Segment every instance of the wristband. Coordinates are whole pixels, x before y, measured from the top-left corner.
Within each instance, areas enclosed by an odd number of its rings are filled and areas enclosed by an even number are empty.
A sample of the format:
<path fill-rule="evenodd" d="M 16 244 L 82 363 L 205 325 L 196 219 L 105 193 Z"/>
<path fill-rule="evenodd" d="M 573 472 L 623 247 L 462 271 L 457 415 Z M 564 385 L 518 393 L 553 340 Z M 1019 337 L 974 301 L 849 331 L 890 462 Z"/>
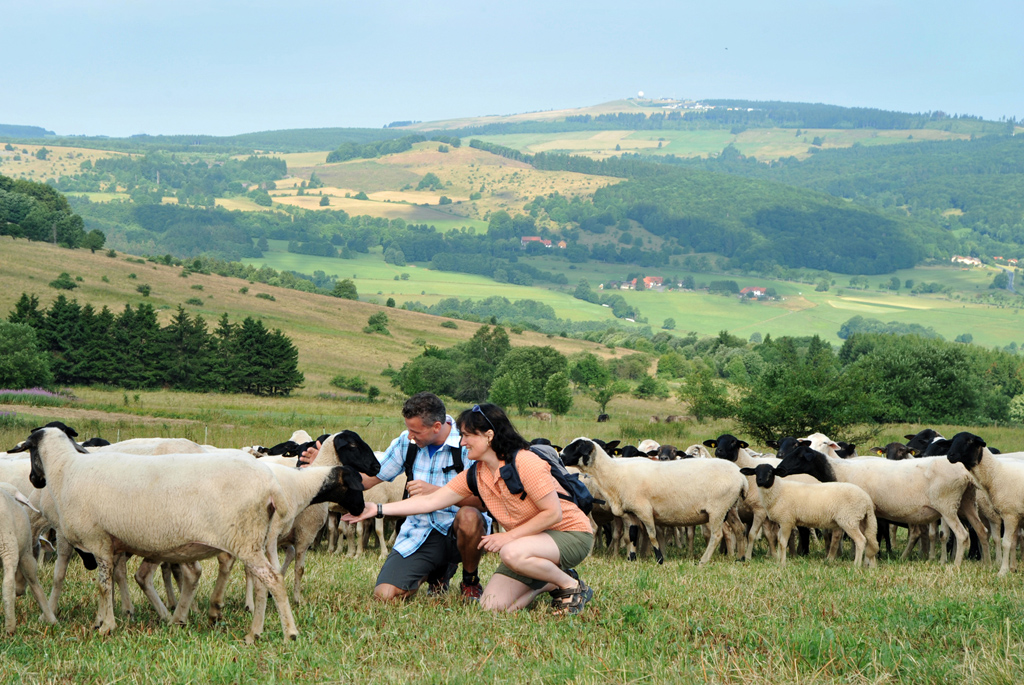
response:
<path fill-rule="evenodd" d="M 380 519 L 384 518 L 383 508 L 383 504 L 378 502 L 377 507 L 377 513 L 375 517 L 375 518 Z"/>

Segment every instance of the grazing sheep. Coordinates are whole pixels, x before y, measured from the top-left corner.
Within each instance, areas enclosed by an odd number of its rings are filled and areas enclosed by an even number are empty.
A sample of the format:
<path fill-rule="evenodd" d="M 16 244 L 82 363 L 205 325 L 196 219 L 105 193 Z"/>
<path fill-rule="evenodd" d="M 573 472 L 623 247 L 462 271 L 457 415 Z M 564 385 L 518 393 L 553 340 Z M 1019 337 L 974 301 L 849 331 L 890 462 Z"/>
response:
<path fill-rule="evenodd" d="M 34 540 L 25 507 L 33 508 L 26 497 L 12 485 L 0 482 L 0 557 L 4 573 L 2 590 L 5 618 L 5 629 L 8 634 L 13 634 L 16 626 L 15 601 L 19 581 L 26 583 L 40 607 L 45 621 L 54 625 L 56 620 L 38 580 L 37 569 Z"/>
<path fill-rule="evenodd" d="M 966 432 L 962 432 L 953 437 L 946 459 L 951 463 L 962 465 L 968 469 L 988 495 L 993 506 L 1001 518 L 1003 531 L 1001 563 L 998 575 L 1003 576 L 1010 572 L 1011 560 L 1015 558 L 1016 539 L 1019 525 L 1024 515 L 1024 464 L 1017 460 L 1004 460 L 993 455 L 987 448 L 987 443 L 976 435 Z"/>
<path fill-rule="evenodd" d="M 149 457 L 112 452 L 88 454 L 57 429 L 47 428 L 32 433 L 19 449 L 31 451 L 31 482 L 38 488 L 49 487 L 59 515 L 61 528 L 70 543 L 93 554 L 98 565 L 100 603 L 95 627 L 104 635 L 116 628 L 112 607 L 111 580 L 116 555 L 126 551 L 152 561 L 188 563 L 227 552 L 241 561 L 274 594 L 285 640 L 296 638 L 298 633 L 280 574 L 277 569 L 276 538 L 296 513 L 288 509 L 294 501 L 269 468 L 239 451 L 237 457 L 184 454 Z M 351 469 L 336 468 L 318 488 L 336 499 L 362 481 Z M 256 613 L 246 641 L 251 643 L 262 631 L 262 617 Z M 191 598 L 184 590 L 175 613 L 186 619 Z"/>
<path fill-rule="evenodd" d="M 852 459 L 830 459 L 820 452 L 811 449 L 809 441 L 800 441 L 800 446 L 786 455 L 776 469 L 778 475 L 808 474 L 823 482 L 841 481 L 855 484 L 867 492 L 874 502 L 877 517 L 910 525 L 926 525 L 941 518 L 959 540 L 953 565 L 960 566 L 968 537 L 967 532 L 958 518 L 965 491 L 972 486 L 972 477 L 964 468 L 939 457 L 897 461 L 870 458 Z M 972 524 L 984 530 L 974 511 Z M 968 517 L 972 516 L 969 510 L 964 512 Z"/>
<path fill-rule="evenodd" d="M 777 554 L 775 546 L 776 531 L 773 524 L 765 525 L 768 515 L 757 489 L 756 482 L 749 477 L 747 490 L 738 512 L 741 521 L 751 523 L 747 535 L 744 559 L 749 561 L 752 557 L 754 544 L 763 529 L 769 547 L 769 553 L 773 556 Z M 749 444 L 729 434 L 723 434 L 718 439 L 704 441 L 703 446 L 715 450 L 714 457 L 734 463 L 739 468 L 755 468 L 761 464 L 778 465 L 779 459 L 772 457 L 756 457 L 748 450 Z M 808 483 L 813 482 L 813 478 L 798 476 L 791 480 Z M 806 554 L 806 546 L 802 546 L 800 553 Z"/>
<path fill-rule="evenodd" d="M 599 414 L 597 418 L 597 422 L 606 422 L 610 420 L 610 418 L 608 414 Z"/>
<path fill-rule="evenodd" d="M 649 457 L 656 457 L 661 446 L 658 442 L 652 439 L 647 439 L 640 442 L 636 449 L 641 455 Z"/>
<path fill-rule="evenodd" d="M 700 561 L 702 565 L 709 561 L 724 534 L 731 536 L 724 521 L 747 490 L 747 481 L 735 467 L 718 461 L 683 460 L 668 462 L 641 460 L 626 462 L 614 460 L 592 440 L 582 437 L 576 439 L 562 451 L 562 460 L 568 466 L 576 466 L 596 482 L 615 516 L 628 515 L 635 525 L 642 524 L 651 541 L 656 541 L 654 551 L 659 564 L 664 562 L 664 540 L 659 536 L 656 526 L 687 526 L 707 523 L 710 528 L 708 545 Z M 631 541 L 637 537 L 631 532 Z"/>
<path fill-rule="evenodd" d="M 739 470 L 743 475 L 755 477 L 759 494 L 771 520 L 779 525 L 779 561 L 784 567 L 790 533 L 797 525 L 823 529 L 842 529 L 855 543 L 854 567 L 860 566 L 866 550 L 866 564 L 874 567 L 878 546 L 876 539 L 876 523 L 873 501 L 861 488 L 847 483 L 799 483 L 776 477 L 775 468 L 768 464 L 761 464 L 754 468 L 744 467 Z"/>

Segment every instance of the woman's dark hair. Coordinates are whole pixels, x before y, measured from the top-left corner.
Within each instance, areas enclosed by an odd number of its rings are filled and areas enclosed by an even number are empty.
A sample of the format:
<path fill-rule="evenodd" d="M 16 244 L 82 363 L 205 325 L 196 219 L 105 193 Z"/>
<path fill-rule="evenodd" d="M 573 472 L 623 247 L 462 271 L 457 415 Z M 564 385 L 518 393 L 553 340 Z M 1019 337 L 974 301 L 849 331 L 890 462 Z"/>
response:
<path fill-rule="evenodd" d="M 507 461 L 508 455 L 513 454 L 523 449 L 529 449 L 530 443 L 519 434 L 504 411 L 497 405 L 490 403 L 483 403 L 463 411 L 457 419 L 456 424 L 460 432 L 476 434 L 483 434 L 490 429 L 495 433 L 490 445 L 500 460 Z"/>

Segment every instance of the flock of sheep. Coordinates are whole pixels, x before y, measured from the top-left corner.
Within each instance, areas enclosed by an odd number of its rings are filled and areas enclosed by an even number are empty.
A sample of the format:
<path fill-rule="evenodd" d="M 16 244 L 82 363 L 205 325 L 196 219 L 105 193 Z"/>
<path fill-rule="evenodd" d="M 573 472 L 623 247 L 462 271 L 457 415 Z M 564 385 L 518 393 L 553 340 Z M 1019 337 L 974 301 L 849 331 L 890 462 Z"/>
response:
<path fill-rule="evenodd" d="M 235 561 L 242 561 L 246 575 L 246 606 L 253 614 L 247 642 L 255 641 L 263 631 L 268 591 L 276 602 L 285 640 L 298 636 L 282 574 L 294 561 L 293 598 L 301 604 L 305 556 L 323 530 L 327 532 L 329 552 L 339 551 L 339 534 L 350 536 L 349 554 L 361 553 L 363 532 L 340 525 L 340 513 L 362 511 L 365 501 L 384 503 L 402 498 L 404 478 L 362 492 L 361 474 L 377 475 L 380 457 L 352 430 L 319 437 L 322 446 L 312 466 L 298 470 L 296 457 L 315 440 L 302 430 L 274 448 L 223 449 L 182 439 L 133 439 L 111 445 L 103 441 L 75 442 L 75 430 L 54 421 L 0 457 L 0 555 L 4 565 L 3 598 L 8 634 L 15 630 L 14 597 L 27 586 L 39 604 L 45 621 L 55 622 L 66 571 L 75 554 L 98 575 L 99 600 L 94 627 L 105 635 L 115 628 L 113 593 L 118 588 L 123 614 L 133 615 L 125 562 L 132 555 L 143 559 L 134 577 L 163 621 L 186 623 L 202 571 L 199 560 L 217 557 L 218 574 L 208 609 L 212 621 L 221 617 L 227 583 Z M 828 558 L 838 557 L 844 535 L 854 542 L 854 565 L 875 566 L 880 540 L 888 540 L 890 525 L 903 525 L 910 531 L 904 559 L 920 541 L 929 558 L 947 554 L 943 538 L 955 538 L 954 565 L 960 565 L 972 530 L 987 562 L 992 539 L 1000 576 L 1016 568 L 1017 532 L 1024 514 L 1024 453 L 997 454 L 975 435 L 962 432 L 949 441 L 929 431 L 871 450 L 887 458 L 856 456 L 853 446 L 837 443 L 820 434 L 772 443 L 775 455 L 760 454 L 730 434 L 682 450 L 645 440 L 637 448 L 577 437 L 560 452 L 565 465 L 579 472 L 598 502 L 592 513 L 595 529 L 604 529 L 610 550 L 627 544 L 630 560 L 648 543 L 660 564 L 670 538 L 693 547 L 695 528 L 703 525 L 707 545 L 699 563 L 706 564 L 723 543 L 728 554 L 750 560 L 755 542 L 764 534 L 770 553 L 785 565 L 793 531 L 798 528 L 804 553 L 813 529 L 832 531 Z M 51 594 L 47 599 L 36 576 L 41 541 L 51 541 L 56 554 Z M 375 521 L 382 556 L 388 551 L 382 521 Z M 168 604 L 157 594 L 154 579 L 161 570 Z"/>

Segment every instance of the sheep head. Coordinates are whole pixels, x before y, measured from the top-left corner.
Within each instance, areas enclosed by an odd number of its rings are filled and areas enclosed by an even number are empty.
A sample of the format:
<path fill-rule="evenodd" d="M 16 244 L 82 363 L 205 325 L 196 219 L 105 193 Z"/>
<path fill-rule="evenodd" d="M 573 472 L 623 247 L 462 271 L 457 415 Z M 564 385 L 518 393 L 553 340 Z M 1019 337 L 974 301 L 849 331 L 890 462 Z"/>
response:
<path fill-rule="evenodd" d="M 984 448 L 988 445 L 981 437 L 967 432 L 961 432 L 954 436 L 946 457 L 950 463 L 960 463 L 969 470 L 977 466 L 982 460 Z"/>
<path fill-rule="evenodd" d="M 46 485 L 46 479 L 44 466 L 39 452 L 41 444 L 45 441 L 49 443 L 56 440 L 69 442 L 76 452 L 88 454 L 87 450 L 80 446 L 59 427 L 42 427 L 34 429 L 28 438 L 15 447 L 9 450 L 9 453 L 15 453 L 29 451 L 30 455 L 31 468 L 29 476 L 29 480 L 36 489 L 43 489 Z"/>
<path fill-rule="evenodd" d="M 333 436 L 332 444 L 340 463 L 353 468 L 359 472 L 375 477 L 380 471 L 380 463 L 369 445 L 363 441 L 358 434 L 350 430 L 344 430 Z"/>
<path fill-rule="evenodd" d="M 591 465 L 594 461 L 598 451 L 607 455 L 596 442 L 584 437 L 581 437 L 574 440 L 562 451 L 561 456 L 563 463 L 567 466 L 573 466 L 586 467 Z"/>
<path fill-rule="evenodd" d="M 892 442 L 880 447 L 875 447 L 871 448 L 870 452 L 883 456 L 887 459 L 892 460 L 903 460 L 917 456 L 918 452 L 904 444 L 899 442 Z"/>
<path fill-rule="evenodd" d="M 944 439 L 937 431 L 929 428 L 921 431 L 916 434 L 909 434 L 904 436 L 907 441 L 907 446 L 916 450 L 920 453 L 924 453 L 930 444 L 937 439 Z"/>
<path fill-rule="evenodd" d="M 822 482 L 835 482 L 837 479 L 827 457 L 811 447 L 810 441 L 804 440 L 799 440 L 794 448 L 784 455 L 781 462 L 775 468 L 775 476 L 782 477 L 798 474 L 807 474 Z"/>
<path fill-rule="evenodd" d="M 758 487 L 767 488 L 771 488 L 777 474 L 775 468 L 769 464 L 760 464 L 753 468 L 745 467 L 740 469 L 741 474 L 748 476 L 755 476 L 755 480 Z"/>
<path fill-rule="evenodd" d="M 715 449 L 714 453 L 715 457 L 727 460 L 733 462 L 737 462 L 739 449 L 745 449 L 749 447 L 748 443 L 738 439 L 734 436 L 730 434 L 723 434 L 716 440 L 706 440 L 703 444 L 710 449 Z"/>
<path fill-rule="evenodd" d="M 362 478 L 360 474 L 355 468 L 346 465 L 333 467 L 326 478 L 317 494 L 309 504 L 315 504 L 323 502 L 331 502 L 339 504 L 352 514 L 357 515 L 361 514 L 365 507 Z"/>

